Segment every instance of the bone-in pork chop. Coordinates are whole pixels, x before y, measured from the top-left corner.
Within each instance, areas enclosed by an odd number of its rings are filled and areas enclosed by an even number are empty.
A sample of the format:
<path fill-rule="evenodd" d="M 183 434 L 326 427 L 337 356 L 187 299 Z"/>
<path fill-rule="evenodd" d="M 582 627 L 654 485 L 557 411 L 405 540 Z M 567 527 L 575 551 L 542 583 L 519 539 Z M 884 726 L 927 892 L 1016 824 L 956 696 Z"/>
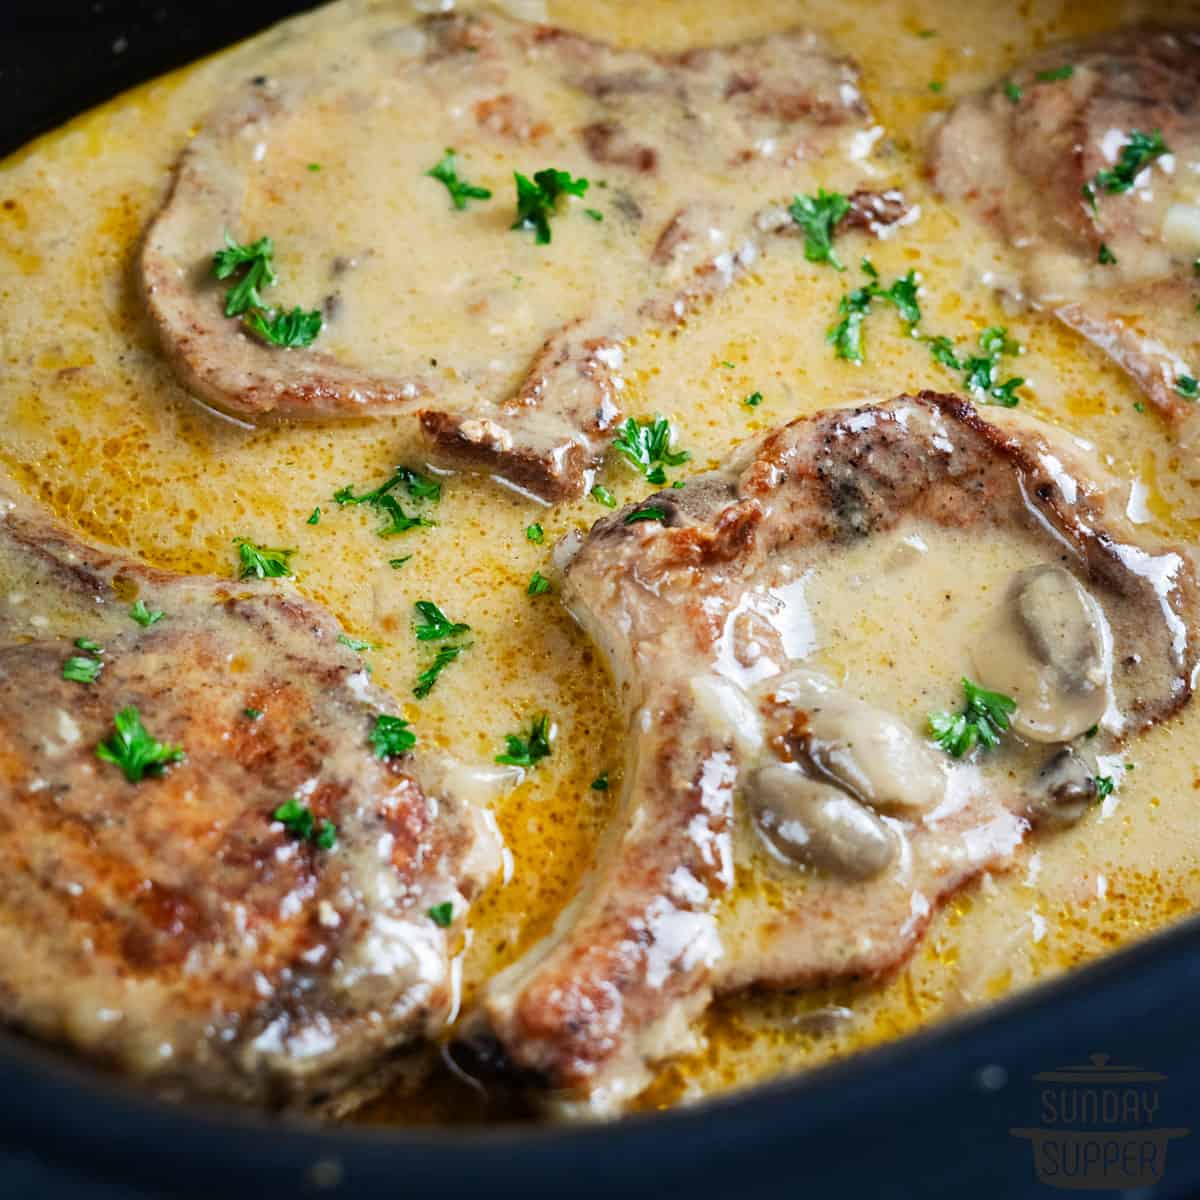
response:
<path fill-rule="evenodd" d="M 863 173 L 862 150 L 842 156 L 871 126 L 854 67 L 813 34 L 800 32 L 674 55 L 621 50 L 565 31 L 493 15 L 449 14 L 403 24 L 382 4 L 336 42 L 284 50 L 279 71 L 243 79 L 184 151 L 168 200 L 148 232 L 140 266 L 145 295 L 166 352 L 185 387 L 210 405 L 253 421 L 416 413 L 435 459 L 494 473 L 547 499 L 581 494 L 614 431 L 622 406 L 623 339 L 648 324 L 676 324 L 755 264 L 767 237 L 797 230 L 783 205 L 829 179 L 854 192 Z M 230 234 L 245 244 L 271 234 L 280 257 L 278 286 L 260 288 L 263 303 L 319 307 L 325 327 L 310 348 L 274 347 L 225 314 L 225 283 L 213 279 L 212 258 Z M 559 198 L 545 217 L 548 245 L 535 238 L 536 220 L 514 230 L 514 171 L 531 180 L 551 168 L 590 182 L 586 195 Z M 857 192 L 844 226 L 878 234 L 909 212 L 898 193 Z M 427 174 L 451 147 L 456 194 Z"/>
<path fill-rule="evenodd" d="M 594 1111 L 616 1109 L 646 1082 L 645 1064 L 687 1046 L 687 1022 L 717 992 L 755 983 L 781 987 L 883 973 L 906 959 L 939 903 L 985 869 L 1006 866 L 1030 827 L 1072 825 L 1114 786 L 1110 753 L 1130 736 L 1175 712 L 1189 699 L 1196 662 L 1197 596 L 1192 564 L 1182 552 L 1138 544 L 1120 518 L 1110 519 L 1084 449 L 1032 426 L 1002 431 L 955 397 L 927 394 L 797 420 L 739 453 L 730 464 L 598 522 L 567 567 L 563 599 L 608 654 L 630 719 L 622 815 L 597 869 L 550 937 L 491 983 L 483 1013 L 511 1061 Z M 856 622 L 887 620 L 888 644 L 868 638 L 869 656 L 854 659 Z M 901 660 L 917 662 L 921 684 L 902 683 Z"/>
<path fill-rule="evenodd" d="M 145 1078 L 165 1093 L 213 1095 L 275 1106 L 312 1103 L 385 1074 L 399 1053 L 442 1026 L 453 1003 L 448 958 L 468 903 L 495 866 L 498 851 L 485 819 L 452 791 L 452 769 L 378 732 L 404 733 L 393 703 L 372 684 L 331 616 L 283 583 L 176 577 L 76 540 L 6 484 L 0 492 L 0 997 L 0 1019 Z"/>
<path fill-rule="evenodd" d="M 1200 30 L 1123 29 L 1086 42 L 1053 46 L 989 89 L 960 102 L 936 132 L 929 153 L 935 184 L 947 199 L 960 203 L 1017 248 L 1021 268 L 1012 285 L 1112 357 L 1171 421 L 1181 424 L 1185 440 L 1195 438 L 1196 377 L 1200 372 L 1200 326 L 1195 309 L 1200 296 L 1194 266 L 1200 251 L 1200 81 L 1195 66 L 1200 49 Z"/>

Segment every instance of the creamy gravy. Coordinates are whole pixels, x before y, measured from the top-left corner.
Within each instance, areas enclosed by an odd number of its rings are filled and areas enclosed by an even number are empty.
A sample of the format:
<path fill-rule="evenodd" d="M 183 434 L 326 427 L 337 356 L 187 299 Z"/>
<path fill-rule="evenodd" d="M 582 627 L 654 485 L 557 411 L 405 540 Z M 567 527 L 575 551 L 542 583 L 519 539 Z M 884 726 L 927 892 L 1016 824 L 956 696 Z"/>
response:
<path fill-rule="evenodd" d="M 477 478 L 447 477 L 434 526 L 381 544 L 371 515 L 331 504 L 334 489 L 380 481 L 397 461 L 420 465 L 421 446 L 407 420 L 251 431 L 197 409 L 166 369 L 133 282 L 134 253 L 184 141 L 235 80 L 297 50 L 273 33 L 125 96 L 29 147 L 0 167 L 0 399 L 4 462 L 33 494 L 86 532 L 169 568 L 231 574 L 234 536 L 296 549 L 297 585 L 373 644 L 374 679 L 401 699 L 422 740 L 486 764 L 535 712 L 550 712 L 557 726 L 554 755 L 495 805 L 512 866 L 473 911 L 462 976 L 465 1006 L 485 979 L 543 936 L 576 888 L 619 792 L 620 734 L 609 680 L 595 651 L 550 595 L 530 599 L 524 585 L 563 532 L 585 528 L 601 511 L 590 500 L 548 509 Z M 1091 5 L 905 4 L 615 2 L 601 6 L 563 0 L 533 14 L 622 45 L 679 48 L 808 25 L 861 63 L 863 91 L 882 130 L 877 163 L 829 161 L 813 178 L 828 185 L 902 186 L 920 218 L 882 243 L 847 239 L 847 262 L 868 251 L 886 282 L 912 268 L 920 272 L 926 328 L 969 342 L 985 326 L 1003 322 L 1024 348 L 1022 408 L 1093 442 L 1127 501 L 1128 515 L 1154 536 L 1196 542 L 1200 510 L 1169 437 L 1125 377 L 1074 336 L 1031 314 L 1007 313 L 979 276 L 1007 268 L 1006 251 L 929 195 L 919 151 L 927 118 L 1048 42 L 1146 18 L 1194 18 L 1194 5 L 1102 1 Z M 1200 895 L 1191 806 L 1200 783 L 1200 715 L 1195 708 L 1131 744 L 1117 790 L 1074 829 L 1039 840 L 1017 871 L 985 880 L 941 914 L 911 964 L 886 985 L 723 1001 L 699 1022 L 703 1048 L 666 1066 L 640 1103 L 663 1106 L 820 1062 L 1007 994 L 1195 910 Z M 590 221 L 557 219 L 549 248 L 502 228 L 512 203 L 506 171 L 552 164 L 463 164 L 464 174 L 496 191 L 489 227 L 457 223 L 439 240 L 445 192 L 421 175 L 454 133 L 430 128 L 408 141 L 402 114 L 387 113 L 348 136 L 295 144 L 293 167 L 247 199 L 246 232 L 270 232 L 280 245 L 281 301 L 313 305 L 323 294 L 316 267 L 288 253 L 312 213 L 413 263 L 412 280 L 376 277 L 369 254 L 354 286 L 363 290 L 361 344 L 345 353 L 387 353 L 393 307 L 407 338 L 478 348 L 479 319 L 438 300 L 438 288 L 485 256 L 514 279 L 503 322 L 524 339 L 543 305 L 629 283 Z M 629 413 L 669 415 L 699 468 L 718 463 L 746 437 L 821 407 L 957 383 L 884 312 L 868 320 L 865 367 L 837 361 L 824 339 L 843 290 L 860 278 L 778 253 L 678 332 L 642 335 L 626 347 Z M 1024 560 L 1001 542 L 886 571 L 874 556 L 809 584 L 810 640 L 824 669 L 917 723 L 930 707 L 949 707 L 980 612 L 979 593 Z M 427 597 L 473 627 L 473 644 L 423 703 L 410 700 L 413 680 L 430 655 L 411 638 L 412 603 Z M 381 1100 L 364 1115 L 374 1121 L 477 1119 L 481 1112 L 450 1079 L 413 1100 Z M 336 39 L 348 20 L 380 6 L 343 2 L 291 25 L 319 42 Z M 629 470 L 611 464 L 600 478 L 623 503 L 648 490 Z M 534 519 L 545 525 L 546 545 L 530 545 L 523 530 Z M 856 599 L 854 621 L 837 620 L 848 586 Z M 588 786 L 606 768 L 614 786 L 605 794 Z M 263 205 L 267 186 L 296 203 Z M 764 396 L 756 409 L 740 403 L 753 390 Z M 413 554 L 398 571 L 387 559 Z"/>

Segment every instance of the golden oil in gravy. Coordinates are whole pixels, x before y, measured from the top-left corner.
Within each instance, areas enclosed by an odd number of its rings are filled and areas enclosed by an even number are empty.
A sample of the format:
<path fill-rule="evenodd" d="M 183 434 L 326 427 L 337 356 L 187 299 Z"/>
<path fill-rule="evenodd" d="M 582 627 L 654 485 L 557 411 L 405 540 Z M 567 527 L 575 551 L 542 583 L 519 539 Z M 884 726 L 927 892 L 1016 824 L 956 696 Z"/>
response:
<path fill-rule="evenodd" d="M 420 446 L 406 420 L 246 431 L 191 404 L 165 368 L 138 297 L 132 269 L 139 236 L 163 195 L 177 151 L 259 49 L 254 41 L 122 97 L 0 164 L 0 414 L 3 461 L 35 495 L 86 532 L 174 570 L 232 572 L 234 536 L 295 549 L 299 589 L 330 607 L 353 633 L 378 645 L 368 656 L 379 684 L 405 698 L 426 657 L 409 632 L 412 602 L 429 598 L 472 627 L 472 646 L 424 702 L 405 705 L 421 739 L 486 762 L 537 712 L 550 712 L 559 729 L 553 757 L 496 805 L 513 867 L 473 910 L 464 997 L 543 934 L 585 870 L 620 787 L 597 793 L 588 783 L 621 761 L 621 733 L 610 682 L 596 653 L 551 596 L 528 598 L 524 586 L 559 535 L 600 515 L 588 501 L 547 510 L 481 479 L 447 477 L 435 527 L 381 543 L 367 514 L 330 503 L 335 488 L 382 479 L 395 463 L 420 463 Z M 522 11 L 623 45 L 671 48 L 734 40 L 801 25 L 819 29 L 862 65 L 864 92 L 893 147 L 877 186 L 900 186 L 923 210 L 914 226 L 868 250 L 884 277 L 919 271 L 926 328 L 968 341 L 989 324 L 1004 323 L 1023 346 L 1024 409 L 1093 441 L 1149 534 L 1196 542 L 1200 505 L 1176 479 L 1172 445 L 1127 380 L 1069 333 L 1031 315 L 1007 313 L 978 277 L 999 250 L 929 194 L 919 165 L 923 131 L 930 116 L 1049 42 L 1140 20 L 1196 19 L 1195 4 L 1097 0 L 1089 5 L 978 0 L 971 4 L 778 0 L 554 0 Z M 665 1066 L 640 1104 L 659 1107 L 804 1067 L 881 1041 L 1068 968 L 1197 909 L 1200 869 L 1189 835 L 1200 776 L 1200 712 L 1196 709 L 1135 743 L 1120 791 L 1074 830 L 1036 843 L 1018 869 L 982 883 L 942 912 L 911 964 L 884 986 L 831 988 L 800 996 L 732 997 L 703 1018 L 704 1051 Z M 869 322 L 866 367 L 836 361 L 823 339 L 845 285 L 856 278 L 780 254 L 677 333 L 647 335 L 629 346 L 632 414 L 668 414 L 700 470 L 752 435 L 819 408 L 957 382 L 881 315 Z M 478 1105 L 448 1074 L 416 1099 L 379 1101 L 361 1115 L 368 1121 L 448 1121 L 507 1115 Z M 643 494 L 632 475 L 613 467 L 603 479 L 622 502 Z M 299 19 L 312 31 L 332 30 L 356 5 Z M 529 544 L 523 530 L 533 519 L 545 526 L 546 544 Z M 753 390 L 765 398 L 754 410 L 740 403 Z M 387 559 L 412 554 L 398 570 Z"/>

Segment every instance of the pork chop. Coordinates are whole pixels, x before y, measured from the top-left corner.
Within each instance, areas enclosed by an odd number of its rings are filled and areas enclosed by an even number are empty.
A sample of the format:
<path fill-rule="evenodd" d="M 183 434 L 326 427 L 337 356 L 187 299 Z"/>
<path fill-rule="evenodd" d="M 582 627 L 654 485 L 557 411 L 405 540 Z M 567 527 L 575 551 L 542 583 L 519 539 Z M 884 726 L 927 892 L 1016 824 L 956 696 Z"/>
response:
<path fill-rule="evenodd" d="M 1119 519 L 1109 520 L 1083 451 L 1032 425 L 996 429 L 958 397 L 926 394 L 797 420 L 738 453 L 730 464 L 598 522 L 566 568 L 563 599 L 610 658 L 629 717 L 621 817 L 594 872 L 549 938 L 491 982 L 482 1012 L 511 1062 L 556 1088 L 567 1110 L 615 1111 L 647 1082 L 646 1064 L 687 1047 L 688 1021 L 717 993 L 756 984 L 786 988 L 887 972 L 907 959 L 939 903 L 985 869 L 1005 867 L 1030 828 L 1076 822 L 1111 785 L 1109 754 L 1133 734 L 1171 715 L 1190 698 L 1196 662 L 1197 594 L 1192 564 L 1183 552 L 1139 544 Z M 894 657 L 903 656 L 903 601 L 887 565 L 900 554 L 925 592 L 912 657 L 943 690 L 973 676 L 972 722 L 992 704 L 991 729 L 937 717 L 941 749 L 923 738 L 928 690 L 912 695 L 871 639 L 870 664 L 836 671 L 822 653 L 841 653 L 865 603 L 864 570 L 877 576 Z M 962 578 L 975 551 L 985 555 L 979 577 Z"/>
<path fill-rule="evenodd" d="M 1019 274 L 1009 287 L 1052 313 L 1118 363 L 1189 442 L 1197 435 L 1195 378 L 1200 370 L 1200 326 L 1195 309 L 1200 297 L 1194 267 L 1200 250 L 1200 83 L 1194 66 L 1200 50 L 1200 29 L 1119 29 L 1085 42 L 1053 46 L 986 91 L 963 99 L 934 134 L 929 161 L 937 188 L 1018 248 Z"/>
<path fill-rule="evenodd" d="M 491 14 L 453 13 L 402 24 L 391 5 L 379 5 L 328 48 L 314 41 L 278 73 L 243 80 L 186 147 L 166 203 L 149 228 L 139 266 L 146 299 L 168 357 L 185 388 L 208 404 L 248 420 L 345 418 L 400 412 L 416 415 L 435 459 L 493 473 L 548 500 L 582 494 L 618 423 L 624 386 L 622 341 L 648 323 L 676 324 L 751 267 L 775 232 L 795 232 L 785 206 L 796 191 L 815 190 L 815 163 L 835 157 L 871 126 L 854 67 L 811 32 L 791 32 L 748 43 L 670 54 L 620 50 L 572 33 Z M 268 345 L 226 314 L 211 260 L 228 233 L 248 242 L 301 214 L 287 286 L 336 289 L 307 300 L 321 305 L 325 327 L 311 349 Z M 567 199 L 548 217 L 551 246 L 511 228 L 514 169 L 532 177 L 542 167 L 591 178 L 586 199 Z M 363 143 L 361 180 L 348 165 L 327 209 L 304 207 L 320 176 L 297 186 L 291 164 Z M 909 213 L 901 196 L 857 191 L 843 227 L 879 234 Z M 424 176 L 447 145 L 478 192 L 457 212 L 440 185 Z M 405 153 L 425 156 L 396 178 L 404 203 L 390 208 L 388 162 Z M 860 154 L 824 166 L 856 189 L 863 169 Z M 255 196 L 273 228 L 247 230 L 244 213 Z M 378 208 L 385 220 L 352 233 L 345 226 Z M 430 243 L 438 250 L 419 278 L 414 264 Z M 571 263 L 576 253 L 604 265 L 594 272 Z M 347 188 L 362 193 L 352 215 L 343 204 Z M 405 315 L 424 338 L 405 342 Z M 368 326 L 381 330 L 370 345 L 359 344 Z M 393 142 L 388 113 L 404 118 Z M 305 148 L 323 130 L 323 150 Z M 395 238 L 417 230 L 407 248 Z"/>
<path fill-rule="evenodd" d="M 0 1014 L 2 1020 L 145 1079 L 164 1094 L 202 1094 L 273 1106 L 306 1106 L 386 1076 L 407 1049 L 442 1027 L 454 1003 L 449 961 L 469 900 L 490 876 L 499 853 L 485 815 L 455 793 L 453 767 L 433 755 L 407 753 L 400 737 L 376 753 L 378 717 L 397 718 L 396 705 L 372 684 L 331 616 L 281 582 L 174 576 L 80 541 L 0 480 Z"/>

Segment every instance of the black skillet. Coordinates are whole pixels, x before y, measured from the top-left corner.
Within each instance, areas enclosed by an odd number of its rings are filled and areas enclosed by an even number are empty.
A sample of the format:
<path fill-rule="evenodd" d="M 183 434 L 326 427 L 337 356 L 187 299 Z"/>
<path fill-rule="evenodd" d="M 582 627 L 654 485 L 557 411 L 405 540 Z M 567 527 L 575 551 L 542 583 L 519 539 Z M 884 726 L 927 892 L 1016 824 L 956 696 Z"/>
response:
<path fill-rule="evenodd" d="M 1048 1197 L 1064 1187 L 1167 1198 L 1200 1193 L 1200 920 L 1193 920 L 1029 994 L 792 1081 L 763 1086 L 746 1095 L 604 1127 L 573 1129 L 504 1128 L 466 1132 L 330 1129 L 216 1109 L 169 1107 L 40 1047 L 0 1034 L 0 1196 L 5 1200 L 116 1200 L 156 1196 L 235 1200 L 306 1194 L 366 1198 L 523 1196 L 631 1198 L 635 1196 L 742 1197 Z M 227 44 L 307 4 L 271 0 L 0 0 L 0 153 L 122 89 Z"/>

